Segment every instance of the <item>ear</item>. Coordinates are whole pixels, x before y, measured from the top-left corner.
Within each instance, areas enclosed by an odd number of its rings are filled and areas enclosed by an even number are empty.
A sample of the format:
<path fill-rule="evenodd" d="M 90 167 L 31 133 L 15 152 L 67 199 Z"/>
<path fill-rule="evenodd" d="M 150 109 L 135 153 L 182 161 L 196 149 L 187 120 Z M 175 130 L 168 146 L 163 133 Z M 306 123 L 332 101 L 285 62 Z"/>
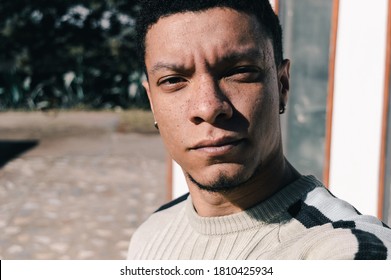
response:
<path fill-rule="evenodd" d="M 152 112 L 153 114 L 154 112 L 153 103 L 151 98 L 151 94 L 148 80 L 144 80 L 142 83 L 143 86 L 146 91 L 149 101 Z"/>
<path fill-rule="evenodd" d="M 278 79 L 279 93 L 280 105 L 281 107 L 285 107 L 287 103 L 288 99 L 288 95 L 290 87 L 290 80 L 289 82 L 290 74 L 290 62 L 287 58 L 281 62 L 281 63 L 278 68 Z"/>

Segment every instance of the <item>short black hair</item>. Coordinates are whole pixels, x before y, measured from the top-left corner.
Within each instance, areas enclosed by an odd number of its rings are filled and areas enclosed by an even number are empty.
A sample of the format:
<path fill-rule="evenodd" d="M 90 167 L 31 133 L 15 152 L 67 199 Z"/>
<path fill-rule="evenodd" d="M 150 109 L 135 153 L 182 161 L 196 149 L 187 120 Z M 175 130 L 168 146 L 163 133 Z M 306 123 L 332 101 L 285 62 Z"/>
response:
<path fill-rule="evenodd" d="M 261 26 L 265 28 L 266 33 L 272 40 L 275 63 L 277 66 L 281 63 L 283 58 L 282 41 L 282 32 L 280 23 L 278 17 L 274 12 L 268 0 L 182 0 L 146 0 L 141 2 L 141 8 L 136 23 L 136 29 L 137 35 L 136 39 L 138 55 L 141 63 L 145 71 L 145 39 L 148 31 L 160 18 L 179 13 L 202 11 L 217 7 L 229 8 L 255 16 L 261 25 Z"/>

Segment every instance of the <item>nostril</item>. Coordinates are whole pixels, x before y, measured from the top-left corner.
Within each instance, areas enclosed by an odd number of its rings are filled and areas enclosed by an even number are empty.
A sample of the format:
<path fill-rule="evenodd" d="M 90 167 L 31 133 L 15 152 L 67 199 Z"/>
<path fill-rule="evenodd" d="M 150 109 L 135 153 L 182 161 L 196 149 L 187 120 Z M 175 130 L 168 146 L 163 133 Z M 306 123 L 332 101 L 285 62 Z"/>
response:
<path fill-rule="evenodd" d="M 197 125 L 203 122 L 203 119 L 199 117 L 194 117 L 193 119 L 193 123 Z"/>
<path fill-rule="evenodd" d="M 224 114 L 222 114 L 225 119 L 229 119 L 232 118 L 234 110 L 233 107 L 233 105 L 227 100 L 228 101 L 224 102 L 223 107 L 224 105 L 223 113 Z"/>
<path fill-rule="evenodd" d="M 198 106 L 190 110 L 191 120 L 196 125 L 206 122 L 212 124 L 223 121 L 228 120 L 233 116 L 233 110 L 232 106 L 229 102 L 225 101 L 220 101 L 219 104 L 215 103 L 208 103 L 203 106 Z"/>

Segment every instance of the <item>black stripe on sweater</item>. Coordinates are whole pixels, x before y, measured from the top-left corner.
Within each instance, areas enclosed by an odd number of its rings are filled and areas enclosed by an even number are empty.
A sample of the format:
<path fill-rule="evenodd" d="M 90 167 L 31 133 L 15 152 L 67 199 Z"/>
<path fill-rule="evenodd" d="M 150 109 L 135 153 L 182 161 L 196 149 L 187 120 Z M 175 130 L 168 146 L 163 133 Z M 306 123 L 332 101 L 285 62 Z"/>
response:
<path fill-rule="evenodd" d="M 387 260 L 387 249 L 383 242 L 379 238 L 373 234 L 368 232 L 356 229 L 351 229 L 352 233 L 356 236 L 359 244 L 359 249 L 355 256 L 355 260 Z"/>
<path fill-rule="evenodd" d="M 384 223 L 382 222 L 383 227 L 390 229 L 390 227 Z"/>
<path fill-rule="evenodd" d="M 189 195 L 189 193 L 186 193 L 186 194 L 179 197 L 166 204 L 163 205 L 155 211 L 155 213 L 169 208 L 186 200 Z"/>
<path fill-rule="evenodd" d="M 301 200 L 289 207 L 288 211 L 292 217 L 296 219 L 300 222 L 307 228 L 323 225 L 329 223 L 335 228 L 349 229 L 356 238 L 358 242 L 358 251 L 355 256 L 355 260 L 382 260 L 387 259 L 387 255 L 388 253 L 387 248 L 384 244 L 376 235 L 362 230 L 356 229 L 356 225 L 354 221 L 344 221 L 342 220 L 333 222 L 328 218 L 319 210 L 315 207 L 306 204 Z"/>
<path fill-rule="evenodd" d="M 292 205 L 288 210 L 289 214 L 294 218 L 298 220 L 301 223 L 307 228 L 323 225 L 327 223 L 331 223 L 331 220 L 328 218 L 314 206 L 310 206 L 306 204 L 301 200 L 299 200 L 299 201 Z"/>
<path fill-rule="evenodd" d="M 336 228 L 350 229 L 352 233 L 356 238 L 358 242 L 358 251 L 355 256 L 355 260 L 385 260 L 387 257 L 387 248 L 379 238 L 375 235 L 371 233 L 362 230 L 356 229 L 356 225 L 354 221 L 339 221 L 331 223 L 335 229 Z"/>
<path fill-rule="evenodd" d="M 340 220 L 342 221 L 337 221 L 332 223 L 332 226 L 335 228 L 349 229 L 353 229 L 357 226 L 356 225 L 354 221 L 346 221 Z"/>

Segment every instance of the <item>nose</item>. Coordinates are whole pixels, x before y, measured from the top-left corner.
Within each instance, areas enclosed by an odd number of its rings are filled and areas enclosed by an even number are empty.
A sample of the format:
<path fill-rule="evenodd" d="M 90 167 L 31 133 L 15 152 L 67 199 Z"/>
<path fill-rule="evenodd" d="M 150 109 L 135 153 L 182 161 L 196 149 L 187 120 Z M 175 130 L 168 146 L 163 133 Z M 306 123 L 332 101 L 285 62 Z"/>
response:
<path fill-rule="evenodd" d="M 217 81 L 211 77 L 203 78 L 201 80 L 194 84 L 194 91 L 192 95 L 192 99 L 190 102 L 191 104 L 189 109 L 190 119 L 193 123 L 198 124 L 205 122 L 212 124 L 214 124 L 219 121 L 224 120 L 230 119 L 232 117 L 233 111 L 232 105 L 227 97 L 220 88 Z"/>

